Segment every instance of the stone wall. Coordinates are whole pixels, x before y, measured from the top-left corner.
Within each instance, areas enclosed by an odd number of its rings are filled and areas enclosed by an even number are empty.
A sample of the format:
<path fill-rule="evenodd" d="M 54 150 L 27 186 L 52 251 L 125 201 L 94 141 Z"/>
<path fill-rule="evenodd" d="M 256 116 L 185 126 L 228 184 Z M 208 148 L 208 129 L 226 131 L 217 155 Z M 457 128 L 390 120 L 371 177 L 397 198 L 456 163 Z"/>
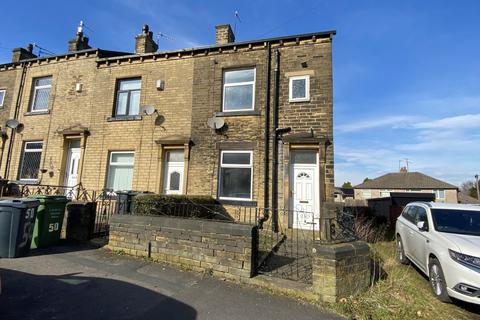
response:
<path fill-rule="evenodd" d="M 315 293 L 319 295 L 320 300 L 327 302 L 335 302 L 342 298 L 357 294 L 359 292 L 368 288 L 371 282 L 371 262 L 369 246 L 365 242 L 359 241 L 336 244 L 325 244 L 315 243 L 313 257 L 313 289 Z"/>
<path fill-rule="evenodd" d="M 243 278 L 248 278 L 253 276 L 254 267 L 253 254 L 255 240 L 258 235 L 257 227 L 246 225 L 212 221 L 151 216 L 113 215 L 111 219 L 108 249 L 140 257 L 149 257 L 156 261 L 182 266 L 194 271 L 205 272 L 216 277 L 239 281 Z"/>

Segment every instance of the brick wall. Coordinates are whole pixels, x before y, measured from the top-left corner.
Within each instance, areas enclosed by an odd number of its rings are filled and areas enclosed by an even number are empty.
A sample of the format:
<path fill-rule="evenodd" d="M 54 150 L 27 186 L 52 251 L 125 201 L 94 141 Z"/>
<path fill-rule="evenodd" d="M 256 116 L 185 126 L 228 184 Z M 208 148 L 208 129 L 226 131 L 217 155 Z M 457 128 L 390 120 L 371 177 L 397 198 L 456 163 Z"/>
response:
<path fill-rule="evenodd" d="M 120 251 L 133 256 L 145 257 L 149 256 L 149 244 L 150 246 L 150 256 L 153 260 L 182 266 L 194 271 L 205 272 L 217 277 L 239 281 L 243 278 L 250 278 L 253 274 L 253 251 L 258 231 L 256 227 L 239 224 L 200 220 L 165 217 L 143 216 L 115 215 L 111 217 L 108 249 L 115 251 Z"/>
<path fill-rule="evenodd" d="M 217 196 L 219 159 L 222 145 L 249 145 L 245 148 L 253 151 L 253 205 L 263 206 L 264 178 L 263 165 L 267 47 L 264 43 L 233 45 L 209 50 L 171 54 L 131 55 L 127 58 L 104 59 L 95 51 L 41 59 L 29 63 L 18 120 L 25 125 L 25 129 L 15 140 L 8 179 L 17 179 L 23 141 L 44 140 L 43 149 L 38 182 L 43 184 L 64 185 L 68 139 L 76 136 L 63 133 L 68 128 L 86 128 L 90 134 L 83 137 L 84 145 L 82 152 L 80 180 L 87 189 L 102 190 L 106 185 L 109 151 L 135 151 L 132 189 L 162 193 L 164 154 L 156 141 L 176 137 L 192 138 L 192 145 L 186 147 L 183 143 L 173 147 L 186 148 L 185 176 L 186 180 L 185 190 L 186 194 Z M 292 127 L 292 133 L 314 132 L 315 137 L 333 137 L 331 38 L 323 37 L 272 43 L 272 50 L 280 50 L 280 74 L 279 127 Z M 227 129 L 219 133 L 207 126 L 207 119 L 222 111 L 223 70 L 247 66 L 256 67 L 255 98 L 255 113 L 232 116 L 224 114 Z M 117 79 L 141 76 L 142 82 L 140 105 L 153 105 L 166 120 L 160 125 L 155 125 L 156 114 L 149 116 L 144 115 L 133 121 L 109 121 L 115 104 L 115 91 Z M 28 112 L 32 97 L 31 90 L 34 77 L 53 76 L 48 113 L 32 115 Z M 306 146 L 321 151 L 321 185 L 325 191 L 325 201 L 333 200 L 333 145 L 325 149 L 323 143 L 313 142 Z M 278 208 L 289 208 L 288 150 L 296 143 L 280 143 L 279 154 Z M 289 77 L 293 74 L 310 74 L 310 102 L 288 102 Z M 155 80 L 165 80 L 165 90 L 157 90 Z M 273 104 L 273 60 L 271 78 L 271 107 Z M 75 92 L 76 83 L 83 84 L 82 92 Z"/>

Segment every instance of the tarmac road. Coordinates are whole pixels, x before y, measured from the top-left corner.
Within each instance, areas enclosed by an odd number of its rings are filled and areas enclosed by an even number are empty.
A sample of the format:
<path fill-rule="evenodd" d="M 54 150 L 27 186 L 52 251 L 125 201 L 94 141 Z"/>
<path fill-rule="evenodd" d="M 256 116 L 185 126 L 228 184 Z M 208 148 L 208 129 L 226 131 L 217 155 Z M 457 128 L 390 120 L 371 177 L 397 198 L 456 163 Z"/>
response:
<path fill-rule="evenodd" d="M 92 320 L 97 319 L 229 319 L 235 320 L 246 319 L 254 320 L 271 319 L 340 319 L 340 317 L 314 306 L 293 299 L 268 294 L 249 287 L 238 285 L 193 273 L 180 271 L 165 265 L 113 254 L 105 250 L 83 246 L 58 246 L 51 249 L 32 250 L 29 256 L 15 259 L 0 259 L 0 274 L 2 282 L 2 292 L 0 296 L 0 319 L 70 319 Z"/>

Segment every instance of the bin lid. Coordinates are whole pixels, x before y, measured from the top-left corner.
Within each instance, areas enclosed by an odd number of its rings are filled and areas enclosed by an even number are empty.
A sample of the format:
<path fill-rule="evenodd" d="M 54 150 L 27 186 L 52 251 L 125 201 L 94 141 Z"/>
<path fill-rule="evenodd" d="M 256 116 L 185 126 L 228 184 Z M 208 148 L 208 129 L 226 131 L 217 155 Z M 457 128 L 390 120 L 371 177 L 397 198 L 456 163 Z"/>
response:
<path fill-rule="evenodd" d="M 38 207 L 40 203 L 39 200 L 27 198 L 16 198 L 14 199 L 10 199 L 0 200 L 0 207 L 6 207 L 23 208 L 27 208 Z"/>

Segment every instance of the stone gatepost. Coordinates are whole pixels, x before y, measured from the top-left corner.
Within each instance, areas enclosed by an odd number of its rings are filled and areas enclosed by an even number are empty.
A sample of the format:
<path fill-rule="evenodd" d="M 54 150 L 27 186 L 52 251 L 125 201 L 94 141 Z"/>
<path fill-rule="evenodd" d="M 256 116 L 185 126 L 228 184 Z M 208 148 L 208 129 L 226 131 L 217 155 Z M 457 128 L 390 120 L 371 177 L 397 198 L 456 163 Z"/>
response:
<path fill-rule="evenodd" d="M 328 244 L 317 241 L 313 247 L 313 290 L 319 297 L 321 301 L 328 302 L 337 302 L 339 299 L 353 295 L 369 287 L 371 279 L 371 267 L 370 248 L 364 241 L 356 241 L 344 243 Z"/>

